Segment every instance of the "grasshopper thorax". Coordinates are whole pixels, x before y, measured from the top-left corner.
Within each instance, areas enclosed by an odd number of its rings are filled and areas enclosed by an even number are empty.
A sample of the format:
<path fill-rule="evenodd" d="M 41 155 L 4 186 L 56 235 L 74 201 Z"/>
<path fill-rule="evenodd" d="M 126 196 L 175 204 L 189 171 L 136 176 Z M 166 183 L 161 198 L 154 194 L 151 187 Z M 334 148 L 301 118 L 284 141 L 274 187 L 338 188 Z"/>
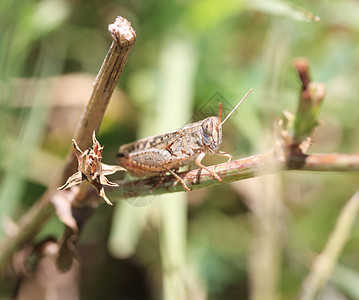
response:
<path fill-rule="evenodd" d="M 214 151 L 218 150 L 221 144 L 222 140 L 222 126 L 220 122 L 220 118 L 213 116 L 214 117 L 209 117 L 203 120 L 201 124 L 201 135 L 203 140 L 203 144 L 209 148 L 209 149 Z"/>

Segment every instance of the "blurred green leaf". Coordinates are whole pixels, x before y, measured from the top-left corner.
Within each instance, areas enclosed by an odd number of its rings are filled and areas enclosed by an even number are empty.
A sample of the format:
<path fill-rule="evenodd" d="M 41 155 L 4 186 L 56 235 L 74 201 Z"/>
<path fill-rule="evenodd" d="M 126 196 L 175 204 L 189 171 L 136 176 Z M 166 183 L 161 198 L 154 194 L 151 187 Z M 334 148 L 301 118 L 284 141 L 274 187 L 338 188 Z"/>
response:
<path fill-rule="evenodd" d="M 241 0 L 234 1 L 230 0 L 217 1 L 215 0 L 193 0 L 195 1 L 190 1 L 187 9 L 185 12 L 185 18 L 188 23 L 188 27 L 192 29 L 203 30 L 207 30 L 218 25 L 222 22 L 236 15 L 244 9 L 245 9 L 245 1 Z"/>
<path fill-rule="evenodd" d="M 43 0 L 38 2 L 32 13 L 28 17 L 25 21 L 23 25 L 26 26 L 28 32 L 32 33 L 36 37 L 40 37 L 46 35 L 57 28 L 63 24 L 69 16 L 71 11 L 69 2 L 61 0 Z"/>
<path fill-rule="evenodd" d="M 359 299 L 359 273 L 357 270 L 353 270 L 352 268 L 339 264 L 337 264 L 333 273 L 332 280 L 334 283 L 340 290 L 353 299 Z"/>
<path fill-rule="evenodd" d="M 248 5 L 253 9 L 263 13 L 270 14 L 276 16 L 286 17 L 294 20 L 301 21 L 319 21 L 319 17 L 301 7 L 294 4 L 288 1 L 276 0 L 251 0 L 253 1 L 248 1 Z"/>

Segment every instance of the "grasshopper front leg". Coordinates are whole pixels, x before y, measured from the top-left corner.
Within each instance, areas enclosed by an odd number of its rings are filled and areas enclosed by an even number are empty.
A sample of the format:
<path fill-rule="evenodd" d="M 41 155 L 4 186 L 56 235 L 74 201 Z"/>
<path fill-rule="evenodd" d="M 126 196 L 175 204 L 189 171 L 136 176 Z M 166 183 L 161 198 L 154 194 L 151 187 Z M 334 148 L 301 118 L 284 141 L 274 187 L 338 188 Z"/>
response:
<path fill-rule="evenodd" d="M 218 151 L 214 151 L 211 149 L 208 150 L 213 154 L 220 155 L 218 156 L 226 157 L 228 158 L 227 163 L 231 161 L 233 157 L 232 155 L 223 151 L 217 150 Z"/>
<path fill-rule="evenodd" d="M 231 161 L 233 156 L 231 154 L 221 151 L 217 150 L 219 151 L 213 152 L 216 154 L 223 157 L 227 157 L 228 158 L 227 163 Z"/>
<path fill-rule="evenodd" d="M 196 159 L 195 164 L 201 168 L 205 169 L 207 171 L 215 178 L 219 181 L 221 182 L 222 180 L 220 176 L 214 172 L 209 169 L 201 163 L 201 162 L 204 157 L 206 153 L 205 152 L 201 152 L 203 153 L 200 153 L 198 157 Z"/>

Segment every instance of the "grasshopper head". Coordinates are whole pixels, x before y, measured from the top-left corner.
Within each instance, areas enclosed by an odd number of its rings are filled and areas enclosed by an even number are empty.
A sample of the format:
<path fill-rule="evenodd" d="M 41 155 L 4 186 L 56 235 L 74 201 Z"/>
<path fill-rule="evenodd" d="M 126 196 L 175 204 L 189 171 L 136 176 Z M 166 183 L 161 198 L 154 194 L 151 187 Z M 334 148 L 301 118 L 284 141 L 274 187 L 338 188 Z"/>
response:
<path fill-rule="evenodd" d="M 203 120 L 201 124 L 201 131 L 203 139 L 204 144 L 211 150 L 214 151 L 218 150 L 222 142 L 222 125 L 221 121 L 222 111 L 222 105 L 223 104 L 219 103 L 219 115 L 218 117 L 212 116 L 214 117 L 209 117 Z"/>
<path fill-rule="evenodd" d="M 209 117 L 203 120 L 201 124 L 201 131 L 203 139 L 203 143 L 211 150 L 215 151 L 219 149 L 222 141 L 222 126 L 226 121 L 232 114 L 240 105 L 246 98 L 252 90 L 251 88 L 242 99 L 232 110 L 225 118 L 222 122 L 221 120 L 222 112 L 222 105 L 223 104 L 219 103 L 219 117 Z"/>
<path fill-rule="evenodd" d="M 205 119 L 204 119 L 202 123 L 201 124 L 201 131 L 204 144 L 209 148 L 214 151 L 218 150 L 221 144 L 222 140 L 222 126 L 220 120 L 220 118 L 216 117 L 209 117 Z"/>

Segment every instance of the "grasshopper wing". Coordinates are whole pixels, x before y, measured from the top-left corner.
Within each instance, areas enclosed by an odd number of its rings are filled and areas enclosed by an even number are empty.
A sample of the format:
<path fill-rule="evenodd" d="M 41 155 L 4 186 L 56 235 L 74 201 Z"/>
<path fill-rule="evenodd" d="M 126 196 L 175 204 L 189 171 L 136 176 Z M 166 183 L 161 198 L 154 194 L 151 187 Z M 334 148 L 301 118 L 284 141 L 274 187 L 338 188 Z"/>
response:
<path fill-rule="evenodd" d="M 129 153 L 133 152 L 140 151 L 147 149 L 155 148 L 160 149 L 165 149 L 170 145 L 180 138 L 184 135 L 184 130 L 183 129 L 179 129 L 165 133 L 149 137 L 136 141 L 135 142 L 123 145 L 119 148 L 119 153 Z"/>

